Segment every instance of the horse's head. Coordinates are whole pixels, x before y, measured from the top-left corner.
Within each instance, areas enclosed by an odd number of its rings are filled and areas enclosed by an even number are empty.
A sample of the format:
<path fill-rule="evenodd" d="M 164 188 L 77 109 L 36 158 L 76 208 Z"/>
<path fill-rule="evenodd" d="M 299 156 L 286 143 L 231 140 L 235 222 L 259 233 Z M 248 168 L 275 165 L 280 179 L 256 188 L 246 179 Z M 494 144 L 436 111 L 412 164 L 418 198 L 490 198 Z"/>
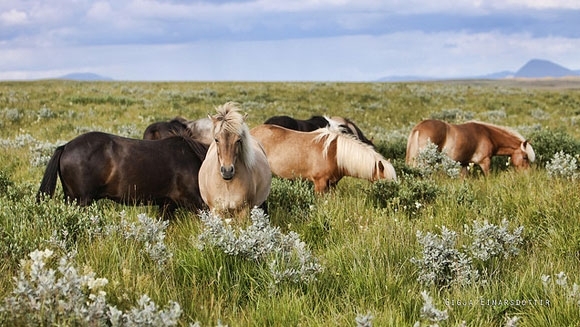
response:
<path fill-rule="evenodd" d="M 234 102 L 229 102 L 217 108 L 218 113 L 214 116 L 210 117 L 213 123 L 213 134 L 219 165 L 220 163 L 220 173 L 223 179 L 230 180 L 235 176 L 235 167 L 236 163 L 239 158 L 243 160 L 247 159 L 247 149 L 251 147 L 245 144 L 249 140 L 248 135 L 248 128 L 245 122 L 245 117 L 240 113 Z"/>
<path fill-rule="evenodd" d="M 510 160 L 513 166 L 518 170 L 522 169 L 526 169 L 530 166 L 530 162 L 534 162 L 535 158 L 535 153 L 530 143 L 526 140 L 521 143 L 519 148 L 515 150 L 511 156 Z"/>
<path fill-rule="evenodd" d="M 373 176 L 372 181 L 382 180 L 385 179 L 392 180 L 396 180 L 396 173 L 394 168 L 391 163 L 387 160 L 384 159 L 380 159 L 376 161 L 375 166 L 373 173 Z"/>

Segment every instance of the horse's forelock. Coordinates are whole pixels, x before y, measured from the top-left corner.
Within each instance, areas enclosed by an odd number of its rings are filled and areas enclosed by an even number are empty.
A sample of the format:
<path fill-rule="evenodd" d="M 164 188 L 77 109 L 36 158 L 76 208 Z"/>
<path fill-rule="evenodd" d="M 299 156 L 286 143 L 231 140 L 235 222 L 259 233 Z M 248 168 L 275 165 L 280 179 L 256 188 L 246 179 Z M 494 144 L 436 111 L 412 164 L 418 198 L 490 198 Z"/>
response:
<path fill-rule="evenodd" d="M 213 133 L 215 134 L 224 131 L 238 135 L 242 141 L 241 158 L 244 163 L 249 167 L 255 166 L 256 160 L 252 142 L 253 140 L 250 135 L 248 126 L 245 123 L 245 117 L 240 112 L 240 110 L 235 102 L 227 102 L 227 103 L 216 108 L 217 114 L 211 118 L 214 120 L 214 128 Z"/>

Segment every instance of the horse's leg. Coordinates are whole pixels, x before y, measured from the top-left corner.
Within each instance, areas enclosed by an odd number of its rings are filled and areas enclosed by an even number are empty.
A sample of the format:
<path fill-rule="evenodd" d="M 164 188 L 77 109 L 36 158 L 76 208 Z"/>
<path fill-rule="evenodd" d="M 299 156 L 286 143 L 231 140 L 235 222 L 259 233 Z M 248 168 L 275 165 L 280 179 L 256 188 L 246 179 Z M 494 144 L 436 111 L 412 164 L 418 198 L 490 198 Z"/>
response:
<path fill-rule="evenodd" d="M 491 164 L 491 158 L 489 157 L 487 157 L 483 159 L 478 163 L 482 170 L 485 176 L 486 174 L 486 177 L 489 173 Z"/>
<path fill-rule="evenodd" d="M 327 190 L 329 183 L 328 184 L 328 179 L 324 178 L 313 179 L 315 190 L 318 193 L 325 193 Z"/>

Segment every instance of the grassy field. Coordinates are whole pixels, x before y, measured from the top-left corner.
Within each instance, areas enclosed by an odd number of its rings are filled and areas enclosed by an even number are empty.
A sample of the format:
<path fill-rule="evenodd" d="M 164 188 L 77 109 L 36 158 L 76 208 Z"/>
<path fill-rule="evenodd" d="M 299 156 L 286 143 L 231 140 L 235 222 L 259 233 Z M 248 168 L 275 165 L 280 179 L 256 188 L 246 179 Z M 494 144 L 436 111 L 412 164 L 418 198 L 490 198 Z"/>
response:
<path fill-rule="evenodd" d="M 575 80 L 511 81 L 455 81 L 424 83 L 380 83 L 88 82 L 54 81 L 0 82 L 0 325 L 91 325 L 266 326 L 428 326 L 580 326 L 580 179 L 577 167 L 560 167 L 552 161 L 558 150 L 568 154 L 568 164 L 580 156 L 580 82 Z M 351 117 L 384 155 L 391 159 L 400 177 L 398 183 L 374 183 L 345 177 L 333 192 L 315 197 L 310 184 L 274 179 L 269 200 L 269 220 L 254 212 L 254 224 L 246 228 L 228 227 L 212 217 L 179 210 L 171 221 L 159 221 L 156 207 L 124 206 L 104 200 L 84 209 L 64 204 L 60 185 L 55 198 L 37 204 L 34 199 L 47 161 L 56 147 L 85 132 L 97 130 L 139 139 L 148 124 L 180 115 L 189 119 L 205 117 L 226 101 L 238 101 L 251 128 L 273 115 L 287 115 L 305 119 L 315 114 Z M 443 171 L 426 176 L 404 165 L 406 138 L 413 125 L 426 118 L 437 118 L 456 123 L 473 119 L 509 126 L 530 138 L 539 160 L 530 171 L 518 173 L 506 167 L 505 160 L 495 159 L 492 173 L 485 178 L 476 170 L 466 179 L 448 177 Z"/>

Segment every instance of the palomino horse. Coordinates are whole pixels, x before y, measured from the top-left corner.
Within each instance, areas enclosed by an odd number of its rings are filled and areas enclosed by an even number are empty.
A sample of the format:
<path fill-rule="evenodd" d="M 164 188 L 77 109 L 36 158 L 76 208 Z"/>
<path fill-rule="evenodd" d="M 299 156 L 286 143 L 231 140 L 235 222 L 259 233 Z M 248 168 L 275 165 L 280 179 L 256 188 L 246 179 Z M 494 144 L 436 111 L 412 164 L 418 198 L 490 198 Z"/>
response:
<path fill-rule="evenodd" d="M 213 212 L 233 214 L 239 219 L 247 214 L 252 207 L 263 205 L 269 195 L 272 176 L 265 153 L 261 146 L 250 134 L 247 126 L 235 103 L 229 102 L 216 108 L 217 114 L 211 117 L 213 124 L 213 133 L 214 141 L 210 146 L 206 157 L 199 171 L 201 197 Z"/>
<path fill-rule="evenodd" d="M 321 193 L 333 186 L 344 176 L 349 176 L 366 179 L 372 181 L 383 179 L 396 180 L 396 173 L 391 163 L 378 153 L 369 145 L 363 143 L 351 135 L 341 133 L 329 128 L 324 128 L 309 132 L 296 131 L 273 125 L 264 124 L 251 129 L 251 134 L 262 143 L 273 173 L 280 177 L 288 179 L 303 178 L 312 181 L 315 187 L 315 191 Z"/>
<path fill-rule="evenodd" d="M 213 126 L 211 119 L 205 118 L 191 121 L 181 117 L 177 117 L 167 122 L 159 122 L 153 123 L 147 127 L 143 135 L 143 139 L 150 140 L 156 140 L 166 138 L 186 132 L 194 139 L 209 146 L 213 140 L 211 133 L 211 130 Z"/>
<path fill-rule="evenodd" d="M 198 173 L 208 147 L 184 135 L 172 137 L 156 141 L 131 139 L 99 132 L 90 132 L 79 136 L 64 145 L 57 148 L 48 164 L 37 195 L 37 200 L 41 200 L 44 195 L 53 196 L 59 175 L 63 187 L 65 198 L 82 206 L 90 205 L 94 200 L 106 198 L 122 203 L 133 204 L 150 204 L 162 206 L 163 215 L 170 214 L 178 207 L 184 207 L 191 210 L 203 209 L 204 205 L 199 191 L 198 180 Z"/>
<path fill-rule="evenodd" d="M 356 126 L 352 120 L 337 116 L 330 117 L 322 116 L 313 116 L 306 120 L 297 119 L 287 116 L 273 116 L 265 121 L 264 124 L 275 125 L 298 131 L 308 132 L 327 127 L 337 129 L 344 133 L 353 135 L 365 143 L 374 147 L 374 144 L 368 139 L 364 135 L 360 129 Z"/>
<path fill-rule="evenodd" d="M 415 159 L 419 152 L 430 142 L 438 146 L 439 151 L 443 151 L 452 159 L 460 163 L 464 168 L 464 174 L 467 164 L 472 163 L 478 164 L 486 175 L 490 172 L 491 156 L 511 156 L 511 163 L 518 169 L 529 167 L 529 163 L 535 161 L 535 153 L 530 143 L 519 134 L 505 127 L 479 122 L 472 122 L 456 125 L 437 120 L 425 120 L 416 125 L 411 132 L 408 139 L 406 157 L 406 164 L 415 166 Z"/>

